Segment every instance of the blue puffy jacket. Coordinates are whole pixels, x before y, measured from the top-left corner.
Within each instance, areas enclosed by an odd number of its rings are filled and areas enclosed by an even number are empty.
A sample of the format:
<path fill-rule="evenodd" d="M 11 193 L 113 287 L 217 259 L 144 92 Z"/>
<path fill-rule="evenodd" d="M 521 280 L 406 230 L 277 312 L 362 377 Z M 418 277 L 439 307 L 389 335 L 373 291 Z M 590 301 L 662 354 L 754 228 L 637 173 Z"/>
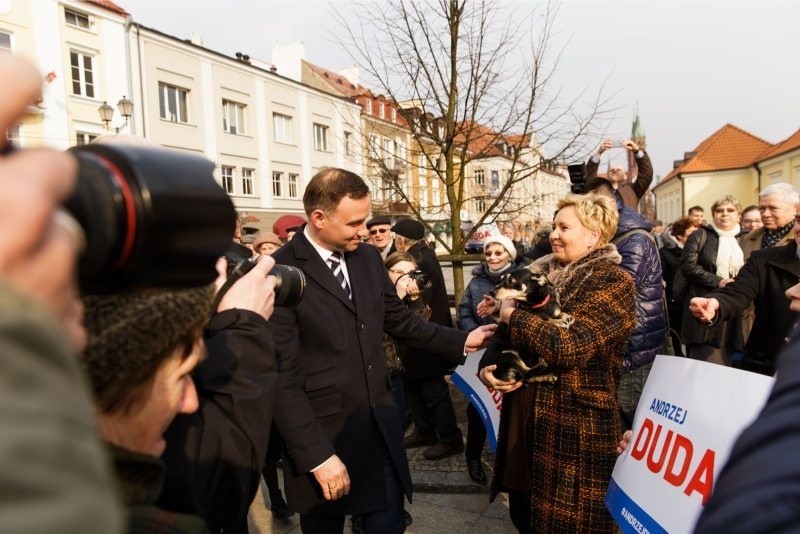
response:
<path fill-rule="evenodd" d="M 658 250 L 653 240 L 648 236 L 638 232 L 634 232 L 615 243 L 622 258 L 620 266 L 630 273 L 637 289 L 636 300 L 636 325 L 628 344 L 628 349 L 624 358 L 623 367 L 629 371 L 653 361 L 656 355 L 663 351 L 665 339 L 665 323 L 662 296 L 662 272 Z M 653 226 L 637 212 L 626 206 L 619 209 L 619 223 L 615 238 L 636 228 L 651 232 Z"/>
<path fill-rule="evenodd" d="M 477 314 L 477 306 L 482 300 L 484 295 L 490 293 L 498 283 L 500 277 L 505 273 L 516 268 L 514 264 L 511 268 L 496 274 L 491 272 L 488 268 L 486 263 L 482 263 L 474 268 L 472 272 L 473 277 L 465 290 L 461 301 L 458 307 L 458 325 L 460 329 L 468 332 L 473 330 L 479 326 L 487 324 L 492 324 L 496 321 L 490 316 L 480 318 Z"/>

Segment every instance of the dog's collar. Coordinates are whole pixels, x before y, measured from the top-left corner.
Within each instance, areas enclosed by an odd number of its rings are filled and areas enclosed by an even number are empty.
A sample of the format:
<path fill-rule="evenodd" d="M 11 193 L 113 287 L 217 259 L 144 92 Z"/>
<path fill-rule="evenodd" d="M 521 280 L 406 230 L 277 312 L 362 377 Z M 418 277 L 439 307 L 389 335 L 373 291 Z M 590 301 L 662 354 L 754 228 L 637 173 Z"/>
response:
<path fill-rule="evenodd" d="M 538 304 L 535 305 L 531 305 L 530 308 L 533 309 L 540 308 L 544 306 L 548 303 L 550 299 L 550 295 L 548 294 L 543 301 Z"/>

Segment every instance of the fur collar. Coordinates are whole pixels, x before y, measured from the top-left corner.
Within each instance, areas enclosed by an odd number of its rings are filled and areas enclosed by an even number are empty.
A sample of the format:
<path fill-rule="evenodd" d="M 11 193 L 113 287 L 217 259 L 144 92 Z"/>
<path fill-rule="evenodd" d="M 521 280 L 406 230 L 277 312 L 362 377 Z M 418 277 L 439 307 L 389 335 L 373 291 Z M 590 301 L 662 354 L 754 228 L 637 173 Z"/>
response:
<path fill-rule="evenodd" d="M 595 268 L 611 263 L 619 265 L 622 259 L 615 245 L 610 243 L 590 251 L 562 268 L 551 254 L 537 260 L 528 268 L 541 270 L 546 274 L 553 270 L 561 268 L 561 272 L 553 284 L 562 296 L 562 304 L 568 299 L 568 295 L 579 285 L 590 278 Z"/>

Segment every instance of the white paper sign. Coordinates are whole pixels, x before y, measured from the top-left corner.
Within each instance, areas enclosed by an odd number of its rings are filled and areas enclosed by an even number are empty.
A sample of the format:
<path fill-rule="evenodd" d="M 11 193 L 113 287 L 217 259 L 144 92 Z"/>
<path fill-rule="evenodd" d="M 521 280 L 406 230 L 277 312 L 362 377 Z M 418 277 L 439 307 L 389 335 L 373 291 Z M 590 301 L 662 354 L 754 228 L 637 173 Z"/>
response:
<path fill-rule="evenodd" d="M 761 411 L 773 386 L 774 378 L 723 366 L 679 357 L 659 355 L 655 361 L 638 404 L 633 426 L 633 435 L 626 451 L 618 458 L 606 497 L 606 505 L 624 533 L 687 533 L 692 531 L 705 503 L 712 492 L 716 478 L 727 459 L 736 439 Z"/>
<path fill-rule="evenodd" d="M 477 410 L 483 421 L 487 431 L 489 450 L 492 454 L 496 451 L 500 414 L 502 406 L 502 393 L 493 390 L 485 386 L 477 377 L 479 362 L 485 351 L 485 349 L 468 354 L 464 364 L 456 368 L 451 376 L 451 380 L 467 397 Z"/>

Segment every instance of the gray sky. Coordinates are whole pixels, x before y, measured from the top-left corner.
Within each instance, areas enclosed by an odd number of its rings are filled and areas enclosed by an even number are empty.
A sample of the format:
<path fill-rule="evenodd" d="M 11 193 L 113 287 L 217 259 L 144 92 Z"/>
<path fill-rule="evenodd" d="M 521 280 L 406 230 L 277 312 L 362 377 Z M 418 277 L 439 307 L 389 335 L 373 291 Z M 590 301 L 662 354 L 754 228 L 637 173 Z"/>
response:
<path fill-rule="evenodd" d="M 728 122 L 772 143 L 783 140 L 800 127 L 800 70 L 797 66 L 797 23 L 800 19 L 800 1 L 714 2 L 642 1 L 618 2 L 596 1 L 587 2 L 567 1 L 562 4 L 555 25 L 555 46 L 566 46 L 558 69 L 557 84 L 575 92 L 587 86 L 595 89 L 605 81 L 605 91 L 617 111 L 606 132 L 615 139 L 629 136 L 634 109 L 637 104 L 656 175 L 666 175 L 672 168 L 672 162 Z M 307 60 L 333 70 L 352 64 L 346 52 L 330 37 L 337 29 L 329 3 L 320 1 L 232 0 L 116 0 L 140 23 L 182 39 L 199 32 L 208 48 L 232 56 L 237 50 L 269 62 L 274 43 L 305 42 Z M 536 3 L 506 1 L 508 8 L 526 12 Z M 343 6 L 345 0 L 338 0 L 333 4 Z M 623 163 L 621 155 L 614 162 Z"/>

